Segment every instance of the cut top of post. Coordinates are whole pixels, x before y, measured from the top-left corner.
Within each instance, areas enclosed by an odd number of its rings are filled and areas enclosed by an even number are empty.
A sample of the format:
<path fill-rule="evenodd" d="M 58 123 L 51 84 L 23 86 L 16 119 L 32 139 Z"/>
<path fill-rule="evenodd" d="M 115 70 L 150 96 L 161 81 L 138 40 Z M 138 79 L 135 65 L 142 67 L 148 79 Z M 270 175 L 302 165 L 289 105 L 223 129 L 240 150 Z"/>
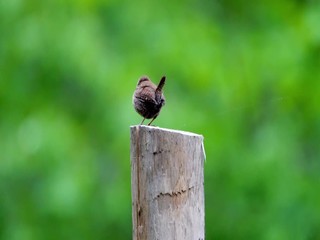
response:
<path fill-rule="evenodd" d="M 140 129 L 143 131 L 147 131 L 147 130 L 151 131 L 160 132 L 158 131 L 164 132 L 181 135 L 194 137 L 199 138 L 202 143 L 202 151 L 204 156 L 204 160 L 206 160 L 206 156 L 204 147 L 203 142 L 204 138 L 203 135 L 198 134 L 186 131 L 169 129 L 145 125 L 132 125 L 134 126 L 130 126 L 131 132 L 131 137 L 133 136 L 133 132 L 137 131 Z"/>
<path fill-rule="evenodd" d="M 134 126 L 130 126 L 131 130 L 135 128 L 138 128 L 152 130 L 156 130 L 168 132 L 174 133 L 181 134 L 189 136 L 193 136 L 202 138 L 203 140 L 203 136 L 201 135 L 186 131 L 179 130 L 175 130 L 171 129 L 157 127 L 145 125 L 132 125 Z"/>

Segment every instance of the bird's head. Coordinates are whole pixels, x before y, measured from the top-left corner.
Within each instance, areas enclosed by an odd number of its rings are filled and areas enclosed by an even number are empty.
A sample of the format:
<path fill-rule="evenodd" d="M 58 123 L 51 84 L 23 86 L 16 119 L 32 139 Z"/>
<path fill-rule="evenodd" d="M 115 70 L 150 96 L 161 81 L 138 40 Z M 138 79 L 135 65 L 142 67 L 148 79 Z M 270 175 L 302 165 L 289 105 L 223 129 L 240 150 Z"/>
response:
<path fill-rule="evenodd" d="M 144 82 L 149 82 L 150 80 L 148 76 L 142 76 L 139 80 L 137 84 L 138 87 L 140 85 Z"/>

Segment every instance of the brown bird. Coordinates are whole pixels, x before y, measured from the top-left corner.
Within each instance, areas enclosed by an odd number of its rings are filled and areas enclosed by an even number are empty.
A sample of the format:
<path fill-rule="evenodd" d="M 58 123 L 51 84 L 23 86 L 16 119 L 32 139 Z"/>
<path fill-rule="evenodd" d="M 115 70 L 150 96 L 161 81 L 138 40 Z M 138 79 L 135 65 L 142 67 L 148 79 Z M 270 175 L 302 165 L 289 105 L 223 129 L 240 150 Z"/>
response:
<path fill-rule="evenodd" d="M 149 125 L 156 119 L 159 114 L 162 107 L 165 103 L 165 98 L 162 92 L 162 89 L 165 83 L 166 78 L 164 75 L 161 79 L 157 87 L 147 76 L 143 76 L 138 80 L 137 86 L 133 95 L 133 103 L 135 110 L 143 117 L 143 121 L 139 124 L 142 125 L 145 119 L 152 119 L 148 125 Z"/>

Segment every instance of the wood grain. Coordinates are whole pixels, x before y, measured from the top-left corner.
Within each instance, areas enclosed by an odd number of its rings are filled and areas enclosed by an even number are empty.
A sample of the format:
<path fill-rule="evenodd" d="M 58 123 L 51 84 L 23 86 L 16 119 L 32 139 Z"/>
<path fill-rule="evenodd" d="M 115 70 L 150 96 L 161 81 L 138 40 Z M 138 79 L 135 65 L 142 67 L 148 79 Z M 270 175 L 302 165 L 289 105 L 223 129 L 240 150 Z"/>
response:
<path fill-rule="evenodd" d="M 147 126 L 131 126 L 131 176 L 132 198 L 133 236 L 133 240 L 156 240 L 154 239 L 165 240 L 178 239 L 187 240 L 204 239 L 204 167 L 205 155 L 203 145 L 203 136 L 192 133 Z"/>

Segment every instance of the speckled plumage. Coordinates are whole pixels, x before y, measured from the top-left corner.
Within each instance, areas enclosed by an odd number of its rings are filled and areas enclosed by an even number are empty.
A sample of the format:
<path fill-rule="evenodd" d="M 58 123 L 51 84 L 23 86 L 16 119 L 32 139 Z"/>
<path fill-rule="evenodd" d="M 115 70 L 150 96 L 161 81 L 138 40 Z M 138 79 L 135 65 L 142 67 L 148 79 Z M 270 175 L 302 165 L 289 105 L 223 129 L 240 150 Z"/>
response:
<path fill-rule="evenodd" d="M 144 118 L 141 125 L 145 119 L 152 119 L 149 125 L 156 119 L 159 114 L 162 107 L 165 103 L 165 98 L 162 92 L 162 89 L 165 83 L 166 78 L 164 75 L 161 79 L 158 86 L 151 82 L 147 76 L 142 76 L 139 80 L 135 91 L 133 95 L 133 104 L 136 111 Z"/>

